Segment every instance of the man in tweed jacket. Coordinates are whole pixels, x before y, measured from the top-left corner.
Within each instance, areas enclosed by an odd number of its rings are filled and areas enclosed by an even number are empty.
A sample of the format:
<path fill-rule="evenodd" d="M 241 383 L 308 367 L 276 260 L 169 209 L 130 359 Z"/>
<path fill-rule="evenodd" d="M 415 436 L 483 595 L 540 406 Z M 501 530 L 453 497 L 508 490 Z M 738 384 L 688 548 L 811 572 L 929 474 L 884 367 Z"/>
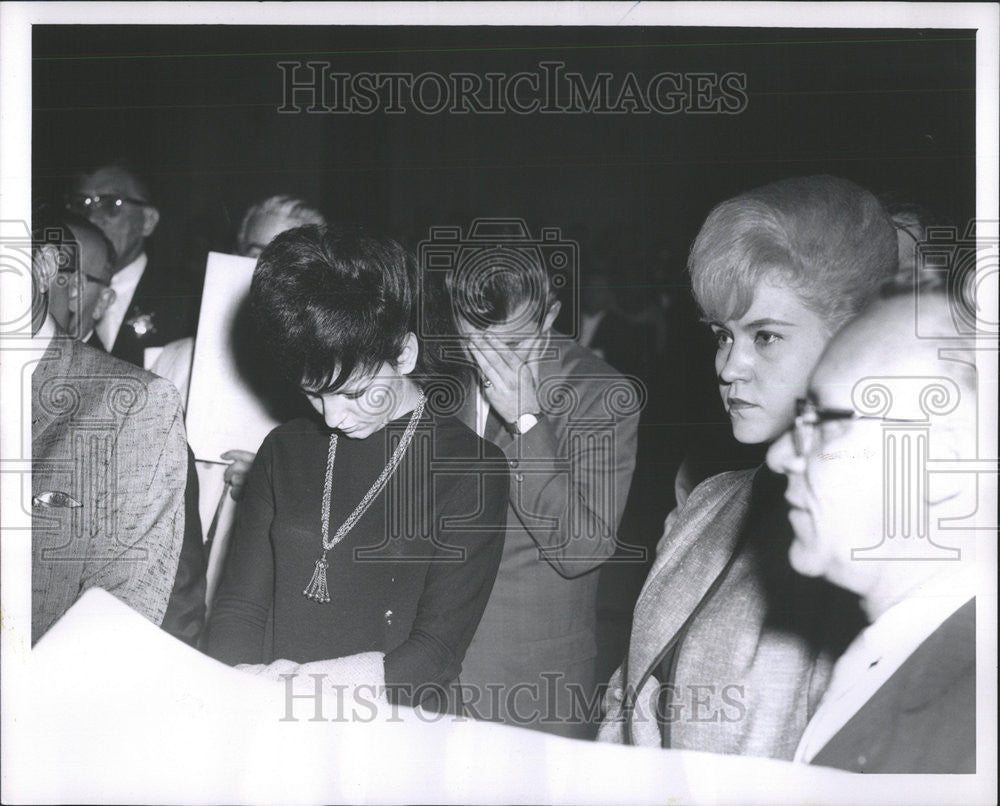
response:
<path fill-rule="evenodd" d="M 184 502 L 187 479 L 187 448 L 179 397 L 170 383 L 76 341 L 60 329 L 48 312 L 48 291 L 65 259 L 61 250 L 72 249 L 72 234 L 57 226 L 44 228 L 44 240 L 34 243 L 32 270 L 34 293 L 32 337 L 42 354 L 31 375 L 32 414 L 32 643 L 36 642 L 88 587 L 103 587 L 156 624 L 162 621 L 177 571 L 185 524 Z"/>

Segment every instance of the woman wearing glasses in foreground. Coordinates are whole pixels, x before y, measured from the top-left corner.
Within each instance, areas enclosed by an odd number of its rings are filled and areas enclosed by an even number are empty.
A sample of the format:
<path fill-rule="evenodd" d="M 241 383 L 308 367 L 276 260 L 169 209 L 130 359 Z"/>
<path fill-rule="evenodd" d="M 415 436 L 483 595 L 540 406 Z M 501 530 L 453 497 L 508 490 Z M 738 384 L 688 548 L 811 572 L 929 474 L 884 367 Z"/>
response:
<path fill-rule="evenodd" d="M 678 494 L 678 508 L 668 517 L 655 562 L 635 608 L 627 657 L 610 681 L 599 738 L 604 741 L 786 759 L 792 759 L 801 735 L 826 686 L 832 664 L 862 624 L 855 602 L 827 582 L 798 576 L 787 562 L 791 534 L 783 498 L 785 480 L 762 466 L 752 470 L 723 473 L 706 480 L 687 495 Z M 692 246 L 688 264 L 695 296 L 718 343 L 715 365 L 720 392 L 738 442 L 768 445 L 791 426 L 812 369 L 831 336 L 875 295 L 880 283 L 897 269 L 895 229 L 873 195 L 849 181 L 825 176 L 785 179 L 725 201 L 712 210 Z"/>

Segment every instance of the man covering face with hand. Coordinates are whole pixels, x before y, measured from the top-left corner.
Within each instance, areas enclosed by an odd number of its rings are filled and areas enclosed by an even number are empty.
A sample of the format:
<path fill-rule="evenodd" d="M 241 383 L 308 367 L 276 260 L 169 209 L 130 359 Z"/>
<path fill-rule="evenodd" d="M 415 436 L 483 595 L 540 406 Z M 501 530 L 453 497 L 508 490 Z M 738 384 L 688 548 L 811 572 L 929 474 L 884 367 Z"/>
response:
<path fill-rule="evenodd" d="M 551 329 L 560 309 L 539 253 L 530 246 L 494 249 L 495 262 L 461 266 L 448 278 L 448 293 L 458 338 L 469 371 L 460 417 L 472 428 L 502 449 L 512 472 L 504 554 L 491 598 L 465 660 L 462 676 L 468 711 L 477 716 L 573 737 L 590 736 L 596 715 L 587 711 L 595 688 L 597 568 L 612 555 L 634 468 L 640 400 L 632 383 L 577 342 Z"/>

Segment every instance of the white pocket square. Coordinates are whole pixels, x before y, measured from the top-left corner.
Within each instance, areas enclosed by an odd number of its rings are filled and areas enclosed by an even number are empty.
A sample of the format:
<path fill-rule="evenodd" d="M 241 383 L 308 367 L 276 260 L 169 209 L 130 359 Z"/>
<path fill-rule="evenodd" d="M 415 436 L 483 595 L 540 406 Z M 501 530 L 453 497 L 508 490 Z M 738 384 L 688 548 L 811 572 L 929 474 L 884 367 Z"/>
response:
<path fill-rule="evenodd" d="M 83 504 L 75 499 L 67 493 L 60 491 L 48 491 L 32 497 L 32 505 L 44 508 L 72 508 L 81 507 Z"/>

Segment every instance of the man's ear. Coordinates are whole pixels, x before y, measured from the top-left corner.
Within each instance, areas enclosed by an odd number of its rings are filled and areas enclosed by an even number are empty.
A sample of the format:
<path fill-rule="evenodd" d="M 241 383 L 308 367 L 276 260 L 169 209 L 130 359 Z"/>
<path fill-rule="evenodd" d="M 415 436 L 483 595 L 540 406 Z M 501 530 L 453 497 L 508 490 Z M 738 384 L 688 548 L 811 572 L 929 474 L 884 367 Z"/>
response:
<path fill-rule="evenodd" d="M 160 215 L 157 208 L 148 205 L 143 207 L 143 228 L 142 232 L 144 237 L 148 237 L 152 235 L 158 224 Z"/>
<path fill-rule="evenodd" d="M 92 312 L 92 318 L 95 323 L 101 320 L 108 309 L 113 303 L 116 298 L 116 292 L 111 288 L 104 288 L 101 292 Z"/>
<path fill-rule="evenodd" d="M 545 332 L 550 331 L 561 309 L 561 301 L 556 300 L 551 303 L 545 317 L 542 330 Z"/>
<path fill-rule="evenodd" d="M 931 449 L 929 459 L 936 462 L 950 463 L 958 467 L 975 456 L 978 449 L 973 438 L 976 431 L 974 423 L 962 421 L 962 415 L 966 413 L 962 410 L 940 418 L 931 426 L 930 443 Z M 933 508 L 950 501 L 965 501 L 965 505 L 974 509 L 976 505 L 977 485 L 970 475 L 960 472 L 929 473 L 925 495 L 926 503 Z M 962 507 L 952 505 L 956 510 Z"/>
<path fill-rule="evenodd" d="M 395 363 L 397 371 L 404 375 L 410 374 L 415 367 L 419 351 L 419 347 L 416 335 L 412 332 L 408 332 L 404 340 L 403 347 Z"/>
<path fill-rule="evenodd" d="M 36 293 L 45 294 L 49 292 L 51 285 L 58 273 L 60 258 L 59 248 L 52 244 L 44 244 L 33 254 L 31 273 Z"/>

